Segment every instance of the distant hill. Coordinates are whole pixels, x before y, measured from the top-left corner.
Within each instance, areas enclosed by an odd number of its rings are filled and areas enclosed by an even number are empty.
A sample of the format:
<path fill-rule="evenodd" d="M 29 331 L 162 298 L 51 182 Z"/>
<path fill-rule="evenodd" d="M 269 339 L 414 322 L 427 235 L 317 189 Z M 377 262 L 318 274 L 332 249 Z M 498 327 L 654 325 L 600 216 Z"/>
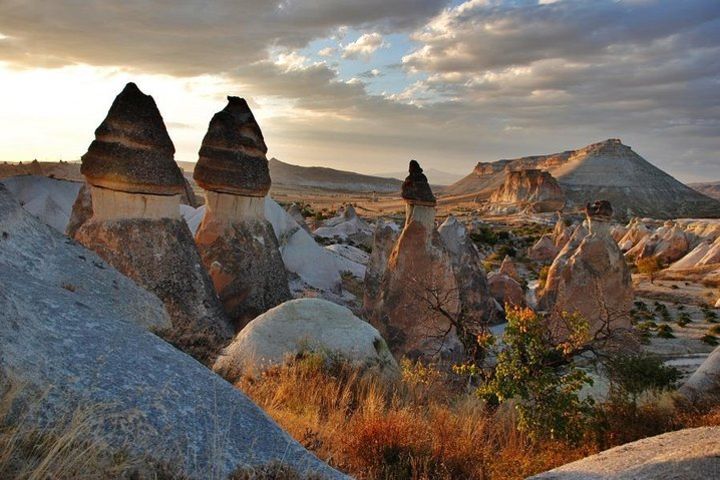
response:
<path fill-rule="evenodd" d="M 715 199 L 720 200 L 720 180 L 715 182 L 693 183 L 687 184 L 692 188 L 697 191 L 707 196 Z"/>
<path fill-rule="evenodd" d="M 463 178 L 463 175 L 446 172 L 431 168 L 427 168 L 423 171 L 432 185 L 445 186 L 453 184 Z M 386 178 L 403 179 L 408 175 L 408 171 L 402 172 L 383 173 L 373 174 L 373 176 Z"/>
<path fill-rule="evenodd" d="M 358 192 L 399 192 L 402 181 L 395 179 L 366 175 L 324 167 L 306 167 L 288 164 L 271 157 L 269 161 L 270 172 L 273 184 L 292 186 L 300 186 L 320 188 L 332 190 L 340 190 Z"/>
<path fill-rule="evenodd" d="M 720 217 L 720 202 L 695 191 L 648 162 L 618 139 L 610 139 L 575 150 L 570 150 L 558 153 L 478 163 L 471 174 L 445 189 L 445 196 L 460 196 L 475 195 L 478 200 L 487 199 L 493 191 L 502 184 L 506 170 L 518 170 L 533 168 L 549 171 L 557 180 L 569 201 L 578 206 L 597 199 L 610 200 L 618 216 L 646 216 L 658 218 L 701 217 Z"/>

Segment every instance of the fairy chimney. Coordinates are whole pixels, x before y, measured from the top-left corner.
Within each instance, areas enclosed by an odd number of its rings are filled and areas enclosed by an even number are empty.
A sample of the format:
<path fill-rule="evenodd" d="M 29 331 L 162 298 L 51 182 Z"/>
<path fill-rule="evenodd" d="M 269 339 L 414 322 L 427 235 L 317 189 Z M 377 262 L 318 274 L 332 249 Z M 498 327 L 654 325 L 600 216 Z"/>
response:
<path fill-rule="evenodd" d="M 615 337 L 628 332 L 631 328 L 629 315 L 634 297 L 631 276 L 621 251 L 610 234 L 610 221 L 613 213 L 611 204 L 607 201 L 598 201 L 587 205 L 585 211 L 589 227 L 587 232 L 577 231 L 556 258 L 550 268 L 545 288 L 540 294 L 539 303 L 541 307 L 549 310 L 551 329 L 561 337 L 566 333 L 566 321 L 568 315 L 580 315 L 589 323 L 590 335 L 596 337 Z"/>
<path fill-rule="evenodd" d="M 184 346 L 184 339 L 201 332 L 208 335 L 218 346 L 232 334 L 209 277 L 203 266 L 191 234 L 179 211 L 180 198 L 184 191 L 184 178 L 174 159 L 174 147 L 153 98 L 142 93 L 134 83 L 129 83 L 115 99 L 106 117 L 95 132 L 95 139 L 82 159 L 81 171 L 90 189 L 92 216 L 75 230 L 74 238 L 86 247 L 95 251 L 109 263 L 142 286 L 156 294 L 164 303 L 173 323 L 173 329 L 164 335 L 194 353 L 190 344 Z M 88 202 L 76 202 L 77 208 Z"/>
<path fill-rule="evenodd" d="M 195 237 L 203 262 L 209 271 L 226 313 L 235 322 L 236 328 L 240 328 L 257 316 L 291 298 L 286 270 L 281 257 L 277 240 L 270 224 L 265 218 L 264 204 L 271 182 L 266 154 L 267 149 L 262 132 L 245 99 L 230 96 L 225 108 L 213 116 L 199 152 L 199 159 L 194 172 L 195 182 L 206 191 L 205 213 Z"/>

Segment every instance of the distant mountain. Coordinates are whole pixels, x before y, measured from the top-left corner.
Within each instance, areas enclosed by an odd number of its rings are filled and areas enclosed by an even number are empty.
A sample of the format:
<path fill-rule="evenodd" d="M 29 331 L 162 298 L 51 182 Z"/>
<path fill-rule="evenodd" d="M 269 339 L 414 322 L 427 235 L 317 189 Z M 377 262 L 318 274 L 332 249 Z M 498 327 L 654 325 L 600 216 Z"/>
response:
<path fill-rule="evenodd" d="M 324 167 L 306 167 L 288 164 L 271 157 L 269 161 L 270 172 L 273 184 L 292 186 L 300 186 L 357 192 L 399 192 L 402 181 L 395 179 L 366 175 Z"/>
<path fill-rule="evenodd" d="M 720 200 L 720 180 L 715 182 L 693 183 L 687 184 L 692 188 L 697 191 L 707 196 L 715 199 Z"/>
<path fill-rule="evenodd" d="M 463 175 L 446 172 L 431 168 L 427 168 L 423 170 L 429 181 L 433 185 L 445 186 L 453 184 L 463 178 Z M 386 178 L 403 179 L 408 175 L 408 171 L 402 172 L 383 173 L 373 174 L 373 176 Z"/>
<path fill-rule="evenodd" d="M 540 169 L 550 172 L 557 180 L 569 201 L 579 206 L 597 199 L 610 200 L 617 214 L 625 216 L 646 216 L 658 218 L 699 217 L 720 217 L 720 203 L 690 188 L 648 162 L 618 139 L 610 139 L 576 150 L 570 150 L 559 153 L 500 160 L 495 162 L 479 162 L 472 173 L 444 190 L 447 196 L 475 195 L 480 201 L 485 199 L 504 182 L 505 170 Z"/>

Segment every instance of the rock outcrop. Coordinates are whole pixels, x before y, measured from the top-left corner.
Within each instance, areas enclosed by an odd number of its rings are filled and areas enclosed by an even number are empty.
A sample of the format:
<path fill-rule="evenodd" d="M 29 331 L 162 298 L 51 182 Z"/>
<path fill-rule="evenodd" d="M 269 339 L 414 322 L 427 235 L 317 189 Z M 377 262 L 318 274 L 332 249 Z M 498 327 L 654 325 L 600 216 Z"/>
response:
<path fill-rule="evenodd" d="M 362 246 L 368 248 L 372 247 L 373 239 L 373 229 L 367 222 L 358 216 L 354 207 L 350 203 L 341 208 L 336 216 L 323 222 L 322 226 L 316 229 L 313 233 L 316 237 L 327 239 L 333 239 L 340 242 L 344 242 Z"/>
<path fill-rule="evenodd" d="M 219 356 L 213 368 L 218 373 L 231 382 L 237 382 L 243 374 L 258 373 L 294 358 L 299 354 L 314 353 L 330 358 L 338 356 L 357 367 L 372 369 L 383 375 L 396 375 L 399 371 L 398 365 L 378 331 L 369 324 L 353 315 L 349 309 L 321 299 L 304 298 L 288 301 L 268 311 L 251 321 Z"/>
<path fill-rule="evenodd" d="M 565 333 L 564 318 L 566 314 L 579 314 L 589 322 L 591 336 L 609 337 L 628 331 L 630 327 L 630 318 L 629 313 L 632 306 L 633 292 L 631 276 L 622 254 L 610 234 L 610 222 L 612 215 L 612 208 L 606 200 L 587 205 L 586 212 L 590 231 L 581 239 L 582 231 L 576 231 L 572 238 L 551 265 L 545 287 L 538 297 L 540 308 L 550 312 L 550 328 L 560 336 Z"/>
<path fill-rule="evenodd" d="M 166 333 L 184 348 L 191 349 L 197 335 L 203 335 L 214 344 L 221 344 L 230 338 L 232 333 L 209 277 L 202 263 L 189 229 L 180 216 L 179 200 L 184 188 L 184 179 L 173 159 L 174 148 L 154 100 L 131 83 L 115 99 L 105 119 L 96 131 L 96 139 L 82 158 L 82 170 L 90 187 L 92 202 L 92 216 L 77 229 L 74 236 L 79 243 L 96 252 L 110 264 L 145 288 L 156 294 L 164 303 L 173 322 L 172 331 Z"/>
<path fill-rule="evenodd" d="M 205 191 L 206 199 L 204 217 L 194 237 L 204 265 L 209 272 L 225 311 L 238 330 L 254 317 L 291 298 L 287 275 L 280 253 L 278 243 L 270 224 L 265 218 L 265 199 L 271 184 L 266 155 L 267 150 L 261 130 L 245 100 L 237 97 L 229 97 L 227 106 L 213 116 L 202 144 L 193 178 Z"/>
<path fill-rule="evenodd" d="M 718 346 L 680 388 L 678 392 L 691 402 L 703 405 L 720 405 L 720 348 Z"/>
<path fill-rule="evenodd" d="M 657 480 L 661 479 L 700 480 L 715 478 L 720 470 L 720 427 L 702 427 L 676 431 L 640 440 L 613 448 L 530 478 L 532 480 Z"/>
<path fill-rule="evenodd" d="M 670 221 L 666 221 L 665 224 L 654 232 L 641 238 L 632 248 L 627 251 L 626 256 L 638 260 L 650 257 L 655 257 L 663 264 L 671 263 L 683 257 L 690 249 L 692 238 L 678 225 Z"/>
<path fill-rule="evenodd" d="M 581 206 L 596 198 L 607 198 L 613 205 L 617 217 L 648 216 L 661 219 L 691 217 L 720 217 L 720 202 L 697 192 L 651 164 L 618 139 L 608 139 L 579 149 L 544 155 L 531 156 L 513 159 L 505 159 L 490 163 L 479 163 L 471 174 L 445 189 L 444 193 L 449 196 L 477 194 L 478 199 L 485 200 L 502 184 L 506 170 L 537 169 L 546 170 L 556 179 L 563 191 L 569 205 Z"/>
<path fill-rule="evenodd" d="M 377 308 L 376 303 L 379 299 L 382 280 L 387 268 L 389 258 L 400 232 L 398 227 L 393 221 L 380 219 L 376 222 L 371 254 L 367 265 L 366 274 L 363 282 L 364 286 L 363 308 L 367 315 L 372 315 L 373 310 Z"/>
<path fill-rule="evenodd" d="M 488 281 L 490 292 L 495 300 L 502 305 L 507 305 L 521 307 L 525 305 L 525 293 L 520 283 L 509 275 L 501 272 L 491 272 L 488 276 Z"/>
<path fill-rule="evenodd" d="M 553 260 L 558 253 L 559 249 L 555 244 L 552 234 L 545 234 L 531 247 L 528 250 L 528 257 L 533 260 L 540 262 L 549 262 Z"/>
<path fill-rule="evenodd" d="M 504 182 L 490 197 L 490 203 L 492 211 L 498 213 L 514 213 L 522 211 L 540 213 L 562 210 L 565 203 L 565 195 L 557 182 L 550 173 L 536 169 L 523 169 L 506 171 Z"/>
<path fill-rule="evenodd" d="M 463 232 L 452 225 L 446 225 L 444 235 L 435 230 L 435 201 L 426 178 L 416 161 L 410 161 L 410 174 L 403 184 L 402 195 L 406 203 L 406 219 L 405 226 L 392 249 L 375 298 L 371 298 L 375 287 L 366 293 L 365 305 L 372 311 L 369 315 L 372 324 L 377 327 L 395 354 L 429 358 L 436 356 L 459 358 L 464 354 L 464 340 L 478 331 L 484 322 L 492 321 L 496 311 L 488 293 L 487 284 L 478 252 Z"/>
<path fill-rule="evenodd" d="M 41 428 L 61 424 L 80 408 L 92 410 L 94 422 L 87 428 L 89 435 L 105 443 L 110 453 L 128 454 L 171 465 L 192 478 L 225 478 L 238 468 L 264 465 L 272 461 L 281 461 L 303 472 L 317 472 L 329 478 L 346 478 L 321 462 L 285 433 L 241 392 L 197 362 L 148 331 L 167 328 L 171 321 L 159 299 L 121 274 L 99 257 L 31 216 L 0 185 L 0 369 L 0 382 L 9 380 L 22 387 L 17 401 L 30 403 L 26 422 Z"/>
<path fill-rule="evenodd" d="M 499 269 L 499 273 L 506 275 L 520 283 L 521 278 L 518 272 L 517 268 L 515 264 L 509 255 L 506 255 L 501 264 Z"/>
<path fill-rule="evenodd" d="M 573 228 L 565 223 L 565 221 L 561 213 L 558 213 L 558 217 L 552 233 L 553 243 L 558 250 L 562 249 L 569 240 L 573 233 Z"/>

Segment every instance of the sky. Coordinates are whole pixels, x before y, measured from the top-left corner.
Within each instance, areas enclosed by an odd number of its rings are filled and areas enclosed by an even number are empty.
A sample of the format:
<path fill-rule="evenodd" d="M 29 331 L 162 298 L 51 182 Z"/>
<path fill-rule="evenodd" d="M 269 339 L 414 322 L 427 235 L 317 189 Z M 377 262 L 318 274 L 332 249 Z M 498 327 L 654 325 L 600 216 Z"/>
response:
<path fill-rule="evenodd" d="M 368 173 L 402 171 L 412 157 L 426 167 L 464 175 L 478 162 L 568 150 L 609 138 L 620 138 L 643 157 L 684 181 L 720 180 L 720 0 L 225 0 L 107 0 L 0 0 L 0 161 L 77 159 L 85 152 L 115 96 L 129 80 L 155 98 L 176 147 L 176 161 L 194 161 L 211 116 L 224 107 L 226 95 L 245 96 L 263 130 L 270 155 L 297 165 L 319 165 Z"/>

